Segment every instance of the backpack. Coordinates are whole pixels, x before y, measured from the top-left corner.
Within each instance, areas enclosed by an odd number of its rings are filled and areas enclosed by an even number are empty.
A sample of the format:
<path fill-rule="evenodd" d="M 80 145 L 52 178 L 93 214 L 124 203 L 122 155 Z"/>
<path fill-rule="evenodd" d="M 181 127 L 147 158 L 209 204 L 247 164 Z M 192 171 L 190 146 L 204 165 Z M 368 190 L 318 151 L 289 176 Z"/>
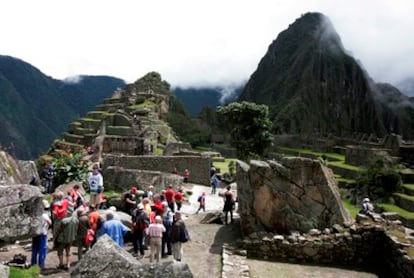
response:
<path fill-rule="evenodd" d="M 87 233 L 84 239 L 84 246 L 87 247 L 93 242 L 95 235 L 95 231 L 91 228 L 90 227 L 87 231 Z"/>
<path fill-rule="evenodd" d="M 142 231 L 146 229 L 147 228 L 147 224 L 142 217 L 139 217 L 139 215 L 137 215 L 133 225 L 135 230 L 139 230 Z"/>
<path fill-rule="evenodd" d="M 180 237 L 180 242 L 184 243 L 190 240 L 190 236 L 186 227 L 182 227 Z"/>
<path fill-rule="evenodd" d="M 199 202 L 203 201 L 202 200 L 202 196 L 200 195 L 197 200 Z"/>

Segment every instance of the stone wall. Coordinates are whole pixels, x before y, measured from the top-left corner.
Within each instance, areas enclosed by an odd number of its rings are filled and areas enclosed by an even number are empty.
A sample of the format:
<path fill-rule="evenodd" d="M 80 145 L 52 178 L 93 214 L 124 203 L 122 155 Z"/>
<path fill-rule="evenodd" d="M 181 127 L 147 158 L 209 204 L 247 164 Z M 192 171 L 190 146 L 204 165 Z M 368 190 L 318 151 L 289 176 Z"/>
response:
<path fill-rule="evenodd" d="M 129 190 L 132 186 L 136 186 L 138 190 L 146 190 L 150 184 L 155 187 L 155 192 L 159 192 L 164 189 L 166 189 L 169 185 L 173 185 L 174 189 L 178 190 L 182 183 L 183 177 L 173 174 L 157 171 L 140 170 L 130 169 L 125 169 L 121 167 L 111 166 L 106 167 L 103 173 L 105 184 L 105 190 L 114 190 L 123 192 Z"/>
<path fill-rule="evenodd" d="M 115 155 L 109 154 L 104 157 L 103 167 L 106 168 L 112 166 L 122 167 L 126 169 L 133 169 L 155 171 L 165 172 L 170 173 L 173 168 L 177 168 L 179 175 L 183 173 L 187 168 L 190 172 L 189 182 L 206 185 L 210 185 L 210 171 L 211 159 L 210 157 L 190 156 L 147 156 Z"/>
<path fill-rule="evenodd" d="M 389 157 L 389 152 L 391 151 L 386 149 L 380 148 L 368 148 L 363 146 L 347 145 L 346 148 L 345 158 L 345 163 L 353 165 L 368 165 L 373 162 L 373 160 L 379 157 L 380 157 L 384 158 Z"/>
<path fill-rule="evenodd" d="M 130 155 L 136 155 L 143 154 L 144 150 L 144 140 L 143 138 L 131 137 L 105 137 L 103 144 L 103 152 L 108 153 L 114 152 L 115 153 L 122 153 Z"/>
<path fill-rule="evenodd" d="M 314 230 L 306 234 L 293 234 L 288 236 L 262 232 L 257 233 L 253 233 L 242 241 L 243 248 L 247 250 L 247 257 L 294 263 L 338 266 L 374 270 L 385 277 L 414 277 L 414 259 L 408 256 L 406 249 L 410 244 L 400 242 L 394 237 L 387 235 L 386 227 L 377 225 L 363 226 L 352 225 L 348 228 L 344 228 L 339 226 L 329 229 L 325 229 L 323 233 L 318 230 Z"/>
<path fill-rule="evenodd" d="M 351 221 L 348 211 L 343 207 L 335 179 L 331 170 L 323 165 L 318 161 L 300 157 L 295 158 L 283 158 L 278 161 L 258 161 L 252 160 L 249 165 L 241 161 L 237 162 L 237 179 L 239 202 L 239 212 L 241 219 L 242 234 L 246 235 L 256 231 L 275 231 L 281 233 L 293 230 L 302 231 L 329 226 L 338 223 L 340 224 Z"/>

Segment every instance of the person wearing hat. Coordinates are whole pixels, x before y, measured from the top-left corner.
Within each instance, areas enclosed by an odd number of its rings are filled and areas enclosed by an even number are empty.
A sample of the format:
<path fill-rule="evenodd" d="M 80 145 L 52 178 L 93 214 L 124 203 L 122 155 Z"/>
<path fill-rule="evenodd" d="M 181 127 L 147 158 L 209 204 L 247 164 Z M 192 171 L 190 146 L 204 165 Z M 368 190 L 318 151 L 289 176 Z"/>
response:
<path fill-rule="evenodd" d="M 363 199 L 362 207 L 360 213 L 364 214 L 368 216 L 374 220 L 375 220 L 374 215 L 374 207 L 370 201 L 370 199 L 366 197 L 366 198 Z"/>
<path fill-rule="evenodd" d="M 140 253 L 141 259 L 144 255 L 144 239 L 145 231 L 149 225 L 150 223 L 148 215 L 145 213 L 143 204 L 141 202 L 133 212 L 132 218 L 133 228 L 133 236 L 132 240 L 133 244 L 134 252 L 135 255 L 138 255 L 138 248 Z"/>
<path fill-rule="evenodd" d="M 152 263 L 154 258 L 154 256 L 157 262 L 158 263 L 160 259 L 161 251 L 162 235 L 165 231 L 165 227 L 162 223 L 162 217 L 158 214 L 155 218 L 155 223 L 150 224 L 147 230 L 147 234 L 150 238 L 150 263 Z"/>
<path fill-rule="evenodd" d="M 43 212 L 41 217 L 42 233 L 39 235 L 32 238 L 32 244 L 31 265 L 38 264 L 42 270 L 45 266 L 45 260 L 47 255 L 48 247 L 48 229 L 52 222 L 50 216 L 50 211 L 49 213 L 50 206 L 48 200 L 43 200 L 42 203 Z"/>

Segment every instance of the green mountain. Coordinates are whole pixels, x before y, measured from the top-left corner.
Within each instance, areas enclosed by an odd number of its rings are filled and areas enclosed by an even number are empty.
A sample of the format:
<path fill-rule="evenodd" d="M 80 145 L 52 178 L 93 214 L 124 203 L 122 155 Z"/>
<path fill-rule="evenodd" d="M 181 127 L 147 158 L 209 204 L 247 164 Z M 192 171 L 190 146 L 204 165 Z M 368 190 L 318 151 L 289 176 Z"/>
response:
<path fill-rule="evenodd" d="M 198 88 L 194 87 L 184 88 L 180 87 L 176 87 L 172 89 L 173 94 L 182 102 L 192 117 L 197 116 L 204 108 L 208 107 L 216 109 L 216 107 L 236 100 L 240 94 L 243 89 L 243 84 L 234 88 L 214 87 L 202 87 Z"/>
<path fill-rule="evenodd" d="M 403 133 L 408 136 L 410 132 L 403 132 L 405 128 L 412 126 L 409 122 L 409 111 L 401 115 L 386 102 L 380 100 L 390 98 L 396 101 L 403 96 L 396 88 L 385 88 L 380 84 L 375 84 L 356 60 L 345 51 L 339 36 L 334 29 L 328 18 L 319 13 L 307 13 L 298 19 L 279 35 L 272 43 L 245 87 L 239 99 L 269 105 L 274 133 L 307 134 L 318 132 L 325 134 L 331 133 L 340 136 L 345 136 L 357 132 L 372 134 L 382 136 L 388 132 L 396 132 Z M 409 106 L 404 106 L 409 110 Z"/>
<path fill-rule="evenodd" d="M 79 82 L 66 82 L 54 79 L 44 74 L 36 68 L 25 62 L 13 57 L 0 55 L 0 130 L 0 143 L 3 148 L 20 159 L 32 159 L 45 152 L 50 145 L 67 127 L 70 122 L 92 108 L 104 98 L 112 94 L 115 89 L 124 86 L 125 82 L 121 79 L 104 76 L 81 76 Z"/>

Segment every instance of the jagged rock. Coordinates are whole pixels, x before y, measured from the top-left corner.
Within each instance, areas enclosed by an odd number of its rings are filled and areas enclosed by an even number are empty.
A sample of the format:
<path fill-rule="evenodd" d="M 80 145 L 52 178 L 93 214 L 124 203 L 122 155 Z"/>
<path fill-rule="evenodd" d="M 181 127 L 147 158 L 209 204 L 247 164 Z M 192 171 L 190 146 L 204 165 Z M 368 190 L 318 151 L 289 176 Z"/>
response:
<path fill-rule="evenodd" d="M 242 234 L 247 235 L 255 231 L 266 230 L 276 232 L 285 233 L 291 230 L 306 232 L 314 228 L 322 230 L 333 225 L 352 221 L 348 211 L 343 207 L 334 176 L 331 170 L 315 160 L 297 157 L 298 158 L 284 158 L 279 161 L 251 161 L 250 166 L 238 160 L 237 176 L 239 208 L 239 212 L 241 219 Z"/>
<path fill-rule="evenodd" d="M 204 218 L 199 222 L 202 224 L 211 224 L 213 223 L 218 224 L 222 224 L 224 223 L 223 218 L 224 220 L 224 213 L 220 211 L 216 211 L 214 212 L 210 212 L 206 214 Z"/>
<path fill-rule="evenodd" d="M 178 277 L 191 278 L 193 276 L 187 264 L 174 262 L 168 262 L 160 264 L 146 264 L 144 265 L 125 250 L 121 248 L 107 235 L 103 235 L 98 240 L 91 250 L 87 252 L 74 268 L 71 273 L 71 278 L 89 278 L 100 277 L 104 278 L 117 277 L 131 278 L 142 277 Z"/>
<path fill-rule="evenodd" d="M 12 185 L 10 186 L 0 186 L 0 239 L 7 242 L 12 242 L 17 239 L 30 238 L 41 233 L 41 226 L 40 219 L 42 212 L 42 202 L 43 196 L 38 187 L 27 185 Z"/>
<path fill-rule="evenodd" d="M 26 184 L 30 184 L 29 183 L 33 174 L 35 174 L 38 178 L 38 174 L 35 163 L 32 161 L 25 161 L 15 160 L 11 155 L 4 151 L 0 151 L 0 185 Z"/>
<path fill-rule="evenodd" d="M 104 210 L 100 210 L 96 211 L 106 220 L 106 215 L 108 212 L 112 212 L 114 216 L 114 218 L 119 220 L 126 226 L 131 229 L 132 228 L 132 224 L 131 215 L 128 214 L 124 212 L 116 210 L 113 210 L 112 207 L 111 208 Z"/>
<path fill-rule="evenodd" d="M 61 191 L 65 193 L 65 194 L 70 193 L 70 192 L 75 185 L 78 185 L 79 187 L 79 189 L 78 189 L 82 196 L 85 196 L 86 194 L 85 190 L 83 187 L 82 182 L 78 181 L 74 181 L 66 184 L 63 184 L 59 186 L 54 190 L 57 191 Z"/>
<path fill-rule="evenodd" d="M 9 277 L 10 270 L 8 266 L 1 264 L 0 265 L 0 277 L 5 277 L 5 278 Z"/>

